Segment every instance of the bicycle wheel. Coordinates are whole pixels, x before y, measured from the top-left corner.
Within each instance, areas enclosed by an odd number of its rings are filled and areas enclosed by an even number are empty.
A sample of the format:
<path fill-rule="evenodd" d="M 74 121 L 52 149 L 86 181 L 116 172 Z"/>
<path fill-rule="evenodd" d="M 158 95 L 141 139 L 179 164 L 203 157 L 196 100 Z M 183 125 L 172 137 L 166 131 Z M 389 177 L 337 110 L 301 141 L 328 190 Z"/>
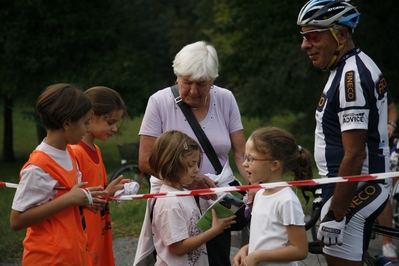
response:
<path fill-rule="evenodd" d="M 150 190 L 149 175 L 143 172 L 141 172 L 137 164 L 125 164 L 120 167 L 111 175 L 109 183 L 110 182 L 111 182 L 121 175 L 123 175 L 125 179 L 130 179 L 134 181 L 139 183 L 140 187 L 138 194 L 150 193 L 149 192 Z"/>

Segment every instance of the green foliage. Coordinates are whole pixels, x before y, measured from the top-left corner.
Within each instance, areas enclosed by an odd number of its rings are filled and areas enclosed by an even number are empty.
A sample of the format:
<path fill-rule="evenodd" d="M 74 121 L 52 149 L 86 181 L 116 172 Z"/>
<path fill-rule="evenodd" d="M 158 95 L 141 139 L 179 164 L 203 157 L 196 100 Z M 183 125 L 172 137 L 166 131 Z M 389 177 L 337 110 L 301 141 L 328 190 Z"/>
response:
<path fill-rule="evenodd" d="M 215 0 L 213 8 L 214 14 L 214 26 L 204 31 L 218 50 L 221 65 L 220 72 L 221 78 L 234 93 L 238 101 L 243 115 L 260 118 L 267 122 L 273 116 L 286 112 L 303 112 L 305 116 L 296 120 L 289 129 L 307 135 L 312 131 L 313 119 L 313 113 L 329 73 L 313 67 L 305 52 L 300 50 L 301 38 L 299 34 L 300 27 L 295 24 L 300 9 L 305 2 L 291 1 L 271 1 Z M 354 35 L 356 43 L 380 65 L 391 89 L 397 87 L 396 70 L 396 61 L 398 57 L 397 35 L 398 25 L 395 21 L 391 2 L 379 2 L 373 0 L 360 3 L 358 7 L 362 15 L 361 23 Z M 381 32 L 382 26 L 384 34 L 370 37 L 370 32 Z M 389 56 L 386 56 L 386 50 L 382 47 L 389 47 Z M 381 11 L 376 13 L 375 6 Z"/>

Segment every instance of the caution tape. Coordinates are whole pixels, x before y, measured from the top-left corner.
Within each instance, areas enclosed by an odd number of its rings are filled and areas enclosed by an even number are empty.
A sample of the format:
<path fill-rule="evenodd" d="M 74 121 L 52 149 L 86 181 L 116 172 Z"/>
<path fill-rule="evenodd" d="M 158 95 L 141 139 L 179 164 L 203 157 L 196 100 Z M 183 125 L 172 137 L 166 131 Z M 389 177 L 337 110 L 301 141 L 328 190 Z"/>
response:
<path fill-rule="evenodd" d="M 189 190 L 185 191 L 162 192 L 150 194 L 140 194 L 125 196 L 117 196 L 109 197 L 109 199 L 122 200 L 126 200 L 147 199 L 152 198 L 167 197 L 198 196 L 221 193 L 224 192 L 234 192 L 245 191 L 253 189 L 267 189 L 287 187 L 294 187 L 309 186 L 313 185 L 334 183 L 351 182 L 367 181 L 384 179 L 395 178 L 399 178 L 399 172 L 390 172 L 388 173 L 370 174 L 364 175 L 360 175 L 341 177 L 325 178 L 308 180 L 304 180 L 281 182 L 276 182 L 260 184 L 255 184 L 238 186 L 220 187 L 204 189 Z"/>
<path fill-rule="evenodd" d="M 319 185 L 334 183 L 353 182 L 377 180 L 393 178 L 399 178 L 399 172 L 391 172 L 387 173 L 382 173 L 350 176 L 340 177 L 324 178 L 308 180 L 289 181 L 283 182 L 277 182 L 257 184 L 223 187 L 190 190 L 182 191 L 164 192 L 123 196 L 117 196 L 107 197 L 111 200 L 129 200 L 146 199 L 164 197 L 198 196 L 222 193 L 225 192 L 236 192 L 257 189 L 267 189 L 287 187 L 295 187 Z M 16 184 L 0 181 L 0 187 L 18 188 Z M 54 189 L 66 189 L 62 187 Z"/>

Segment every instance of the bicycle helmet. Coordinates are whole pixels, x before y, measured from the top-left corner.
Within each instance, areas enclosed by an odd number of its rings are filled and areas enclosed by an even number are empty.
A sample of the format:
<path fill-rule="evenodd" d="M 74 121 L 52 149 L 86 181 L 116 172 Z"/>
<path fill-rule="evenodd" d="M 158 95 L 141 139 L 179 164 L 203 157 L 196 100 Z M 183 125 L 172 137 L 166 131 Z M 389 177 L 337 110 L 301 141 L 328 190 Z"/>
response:
<path fill-rule="evenodd" d="M 354 5 L 348 0 L 310 0 L 304 5 L 299 13 L 297 23 L 300 26 L 310 26 L 331 27 L 335 25 L 340 25 L 345 26 L 349 28 L 353 31 L 359 23 L 360 18 L 360 14 Z"/>

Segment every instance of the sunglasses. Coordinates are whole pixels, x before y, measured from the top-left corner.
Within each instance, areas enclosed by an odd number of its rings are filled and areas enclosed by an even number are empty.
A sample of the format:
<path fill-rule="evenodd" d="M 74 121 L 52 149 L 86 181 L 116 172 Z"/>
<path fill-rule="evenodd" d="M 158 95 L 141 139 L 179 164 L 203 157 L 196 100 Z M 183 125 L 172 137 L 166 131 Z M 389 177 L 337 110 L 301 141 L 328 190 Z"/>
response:
<path fill-rule="evenodd" d="M 302 36 L 303 40 L 305 40 L 311 42 L 317 42 L 321 39 L 320 38 L 319 34 L 322 32 L 328 31 L 331 29 L 329 28 L 326 28 L 322 29 L 317 29 L 311 30 L 304 32 L 301 31 L 300 33 Z"/>

